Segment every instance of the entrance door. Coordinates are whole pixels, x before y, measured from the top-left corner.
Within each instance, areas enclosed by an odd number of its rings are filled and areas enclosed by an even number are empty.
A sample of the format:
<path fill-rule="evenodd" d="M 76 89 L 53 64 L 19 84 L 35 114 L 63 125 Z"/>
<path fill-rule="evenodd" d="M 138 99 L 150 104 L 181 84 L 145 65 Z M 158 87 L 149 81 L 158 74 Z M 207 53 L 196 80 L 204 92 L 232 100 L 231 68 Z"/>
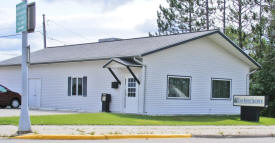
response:
<path fill-rule="evenodd" d="M 125 99 L 126 97 L 125 103 L 126 101 L 125 106 L 126 104 L 125 108 L 125 112 L 128 113 L 137 113 L 138 111 L 138 85 L 134 78 L 130 77 L 129 77 L 127 78 L 126 79 L 126 95 Z"/>
<path fill-rule="evenodd" d="M 39 79 L 29 79 L 29 107 L 36 108 L 40 107 L 40 103 L 41 87 L 41 80 Z"/>

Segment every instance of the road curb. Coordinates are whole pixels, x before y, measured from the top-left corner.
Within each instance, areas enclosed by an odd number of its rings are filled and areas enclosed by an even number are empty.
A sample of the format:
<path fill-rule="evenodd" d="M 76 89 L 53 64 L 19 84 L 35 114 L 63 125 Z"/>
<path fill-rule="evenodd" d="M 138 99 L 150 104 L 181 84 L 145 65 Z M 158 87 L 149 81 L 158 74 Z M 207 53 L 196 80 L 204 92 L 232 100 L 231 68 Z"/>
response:
<path fill-rule="evenodd" d="M 275 137 L 275 135 L 271 134 L 269 135 L 192 135 L 192 137 L 197 138 L 262 138 Z"/>
<path fill-rule="evenodd" d="M 114 135 L 51 135 L 33 134 L 30 134 L 26 135 L 19 136 L 13 137 L 10 138 L 12 139 L 25 139 L 44 140 L 95 140 L 114 139 L 139 139 L 156 138 L 190 138 L 193 136 L 190 134 L 140 134 L 124 135 L 120 134 Z"/>

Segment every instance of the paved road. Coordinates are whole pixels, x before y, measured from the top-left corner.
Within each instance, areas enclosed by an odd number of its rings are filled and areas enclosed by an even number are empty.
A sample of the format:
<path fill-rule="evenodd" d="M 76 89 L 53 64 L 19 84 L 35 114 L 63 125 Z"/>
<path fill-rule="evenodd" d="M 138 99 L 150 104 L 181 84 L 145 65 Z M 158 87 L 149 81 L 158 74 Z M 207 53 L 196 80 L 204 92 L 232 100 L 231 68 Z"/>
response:
<path fill-rule="evenodd" d="M 62 114 L 66 114 L 77 113 L 77 112 L 61 111 L 55 111 L 39 110 L 30 110 L 29 113 L 31 115 L 51 115 Z M 18 116 L 20 116 L 20 109 L 12 109 L 6 108 L 4 109 L 0 109 L 0 117 Z"/>
<path fill-rule="evenodd" d="M 147 139 L 149 140 L 141 139 L 121 140 L 80 140 L 82 141 L 76 140 L 20 140 L 4 139 L 0 139 L 0 143 L 46 143 L 92 143 L 273 143 L 275 142 L 275 138 L 189 138 L 187 139 Z"/>

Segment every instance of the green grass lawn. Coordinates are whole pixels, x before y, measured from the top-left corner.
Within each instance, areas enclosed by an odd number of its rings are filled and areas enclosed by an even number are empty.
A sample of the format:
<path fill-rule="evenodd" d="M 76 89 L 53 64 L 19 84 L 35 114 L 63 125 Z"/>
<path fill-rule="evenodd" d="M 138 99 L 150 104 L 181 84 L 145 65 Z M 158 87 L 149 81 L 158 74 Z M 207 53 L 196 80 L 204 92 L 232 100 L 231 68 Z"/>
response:
<path fill-rule="evenodd" d="M 108 113 L 85 113 L 81 114 L 77 114 L 57 115 L 35 116 L 31 116 L 31 121 L 32 125 L 275 125 L 275 118 L 261 117 L 259 123 L 243 121 L 240 121 L 240 116 L 157 116 L 135 115 L 120 114 Z M 17 125 L 20 117 L 0 117 L 0 125 Z"/>

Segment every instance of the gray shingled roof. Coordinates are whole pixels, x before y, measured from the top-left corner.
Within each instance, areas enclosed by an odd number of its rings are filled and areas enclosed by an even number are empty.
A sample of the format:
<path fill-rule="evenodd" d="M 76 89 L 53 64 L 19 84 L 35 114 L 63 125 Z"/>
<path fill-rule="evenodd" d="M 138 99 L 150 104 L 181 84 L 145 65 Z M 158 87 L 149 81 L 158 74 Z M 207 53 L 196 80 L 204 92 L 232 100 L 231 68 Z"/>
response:
<path fill-rule="evenodd" d="M 184 41 L 205 35 L 215 32 L 216 31 L 202 31 L 204 32 L 199 32 L 184 34 L 169 35 L 165 36 L 148 37 L 128 39 L 121 40 L 117 41 L 107 42 L 87 43 L 85 44 L 69 45 L 65 46 L 51 47 L 44 49 L 31 53 L 31 64 L 50 63 L 60 62 L 79 61 L 91 60 L 104 59 L 108 59 L 118 57 L 123 57 L 140 56 L 143 54 L 149 53 L 153 51 L 157 51 L 159 49 Z M 21 56 L 13 58 L 0 62 L 0 66 L 16 65 L 20 65 L 21 61 Z"/>

